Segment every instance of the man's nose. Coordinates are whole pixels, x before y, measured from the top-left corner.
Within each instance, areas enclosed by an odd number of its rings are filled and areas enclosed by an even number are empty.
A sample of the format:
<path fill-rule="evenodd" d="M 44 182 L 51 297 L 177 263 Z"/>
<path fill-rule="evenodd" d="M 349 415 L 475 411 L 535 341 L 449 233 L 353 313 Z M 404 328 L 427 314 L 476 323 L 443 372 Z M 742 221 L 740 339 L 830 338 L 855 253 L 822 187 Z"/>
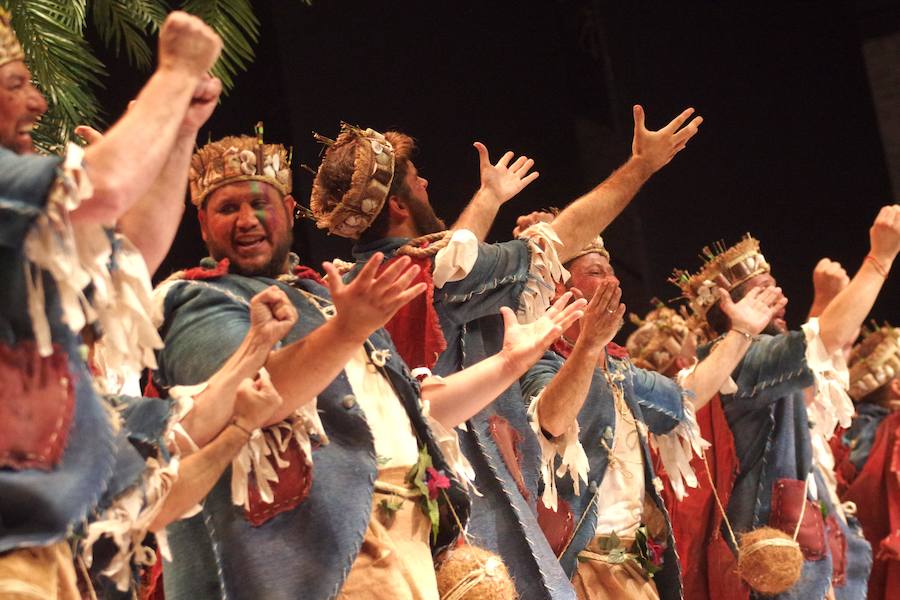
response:
<path fill-rule="evenodd" d="M 29 92 L 27 102 L 27 106 L 28 110 L 37 116 L 43 115 L 47 111 L 48 107 L 46 100 L 37 88 L 32 85 L 29 85 Z"/>
<path fill-rule="evenodd" d="M 238 214 L 238 227 L 249 228 L 254 227 L 259 224 L 259 220 L 255 212 L 249 204 L 242 204 Z"/>

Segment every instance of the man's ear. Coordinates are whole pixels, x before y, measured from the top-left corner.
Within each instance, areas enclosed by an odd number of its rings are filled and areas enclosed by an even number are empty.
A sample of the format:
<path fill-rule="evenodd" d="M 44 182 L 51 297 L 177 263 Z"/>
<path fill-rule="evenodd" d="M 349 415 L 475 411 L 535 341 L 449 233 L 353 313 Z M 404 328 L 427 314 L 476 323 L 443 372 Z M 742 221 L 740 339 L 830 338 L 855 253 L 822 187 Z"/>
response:
<path fill-rule="evenodd" d="M 297 204 L 291 193 L 284 196 L 282 201 L 288 217 L 288 221 L 293 227 L 294 221 L 295 209 Z"/>
<path fill-rule="evenodd" d="M 895 377 L 889 384 L 889 390 L 891 398 L 900 400 L 900 377 Z"/>
<path fill-rule="evenodd" d="M 389 210 L 390 221 L 393 223 L 406 221 L 410 216 L 410 212 L 405 202 L 396 195 L 389 196 L 386 209 Z"/>
<path fill-rule="evenodd" d="M 205 207 L 198 207 L 197 212 L 198 221 L 199 221 L 201 235 L 204 242 L 207 242 L 206 214 Z"/>

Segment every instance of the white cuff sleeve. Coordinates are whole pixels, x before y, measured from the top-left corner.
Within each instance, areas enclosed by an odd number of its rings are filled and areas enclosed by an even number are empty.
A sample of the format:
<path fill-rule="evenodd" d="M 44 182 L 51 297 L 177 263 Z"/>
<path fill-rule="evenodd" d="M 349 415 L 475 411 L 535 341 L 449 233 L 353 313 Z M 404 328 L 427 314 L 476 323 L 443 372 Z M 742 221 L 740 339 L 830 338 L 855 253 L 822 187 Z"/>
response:
<path fill-rule="evenodd" d="M 686 487 L 696 488 L 698 484 L 696 475 L 690 464 L 693 455 L 702 456 L 706 448 L 710 447 L 710 443 L 703 439 L 696 418 L 694 406 L 687 394 L 683 394 L 683 401 L 684 419 L 671 431 L 664 435 L 656 435 L 650 436 L 650 444 L 658 453 L 676 498 L 680 500 L 687 496 Z M 681 379 L 683 371 L 678 375 Z"/>
<path fill-rule="evenodd" d="M 468 276 L 474 266 L 478 256 L 478 240 L 472 232 L 466 229 L 461 229 L 454 231 L 447 246 L 438 251 L 434 259 L 433 280 L 436 288 L 441 288 L 447 283 L 461 280 Z"/>

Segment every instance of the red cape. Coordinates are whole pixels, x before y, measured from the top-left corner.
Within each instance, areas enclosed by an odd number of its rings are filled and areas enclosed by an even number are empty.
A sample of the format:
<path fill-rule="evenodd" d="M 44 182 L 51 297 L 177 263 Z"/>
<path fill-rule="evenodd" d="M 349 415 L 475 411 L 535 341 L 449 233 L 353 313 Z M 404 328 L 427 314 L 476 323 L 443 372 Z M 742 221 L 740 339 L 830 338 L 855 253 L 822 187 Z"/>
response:
<path fill-rule="evenodd" d="M 900 587 L 900 413 L 894 412 L 886 417 L 877 430 L 875 441 L 865 465 L 856 477 L 849 484 L 841 499 L 855 502 L 857 506 L 857 517 L 861 523 L 866 537 L 873 549 L 874 561 L 869 581 L 868 598 L 872 600 L 886 600 L 897 597 L 897 591 Z M 844 463 L 838 466 L 838 472 L 850 472 L 845 466 L 850 461 L 845 459 Z"/>
<path fill-rule="evenodd" d="M 687 496 L 681 501 L 676 500 L 669 484 L 664 486 L 663 497 L 670 513 L 674 537 L 682 571 L 684 591 L 683 596 L 692 600 L 748 600 L 750 591 L 737 574 L 736 557 L 722 536 L 721 529 L 723 519 L 715 500 L 703 461 L 695 455 L 691 462 L 699 483 L 698 488 L 689 488 Z M 727 507 L 738 470 L 738 463 L 732 433 L 726 419 L 718 394 L 696 414 L 704 438 L 713 445 L 706 453 L 707 462 L 722 505 Z"/>

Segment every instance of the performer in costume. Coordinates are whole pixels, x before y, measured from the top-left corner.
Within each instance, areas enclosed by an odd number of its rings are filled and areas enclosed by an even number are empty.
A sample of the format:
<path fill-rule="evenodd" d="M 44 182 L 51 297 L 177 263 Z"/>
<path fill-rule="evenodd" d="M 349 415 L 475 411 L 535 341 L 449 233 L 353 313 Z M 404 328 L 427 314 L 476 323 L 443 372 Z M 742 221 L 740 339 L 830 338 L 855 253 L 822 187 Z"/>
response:
<path fill-rule="evenodd" d="M 542 523 L 580 598 L 680 598 L 678 566 L 666 510 L 659 495 L 660 487 L 651 462 L 648 441 L 656 447 L 681 497 L 685 485 L 696 486 L 696 480 L 688 465 L 692 452 L 700 452 L 702 445 L 693 415 L 695 406 L 701 408 L 724 382 L 749 345 L 742 335 L 729 336 L 709 360 L 681 378 L 687 392 L 667 378 L 633 366 L 624 349 L 609 343 L 622 324 L 621 294 L 601 238 L 597 238 L 566 265 L 571 275 L 567 287 L 591 300 L 585 314 L 525 377 L 523 387 L 531 401 L 529 412 L 543 449 L 544 504 L 548 509 Z M 739 303 L 725 305 L 738 327 L 758 332 L 782 306 L 774 290 L 758 290 Z M 684 400 L 686 394 L 694 397 L 693 402 Z"/>
<path fill-rule="evenodd" d="M 419 269 L 400 259 L 378 274 L 379 256 L 347 286 L 328 262 L 327 288 L 319 283 L 315 272 L 297 265 L 295 256 L 289 254 L 294 205 L 287 151 L 280 145 L 263 144 L 260 130 L 257 137 L 229 137 L 201 148 L 193 158 L 190 185 L 204 239 L 216 263 L 175 275 L 158 288 L 159 322 L 166 341 L 154 380 L 160 390 L 201 381 L 234 353 L 248 326 L 247 298 L 272 284 L 286 292 L 300 315 L 297 323 L 265 363 L 284 402 L 261 434 L 268 441 L 217 483 L 199 516 L 168 528 L 174 561 L 165 563 L 166 598 L 256 597 L 295 598 L 299 589 L 306 598 L 362 597 L 437 598 L 432 556 L 451 546 L 468 518 L 469 498 L 426 420 L 428 403 L 445 404 L 446 398 L 496 395 L 526 368 L 578 312 L 580 305 L 558 306 L 530 327 L 517 326 L 509 312 L 505 350 L 468 370 L 420 388 L 380 326 L 402 306 L 425 289 L 424 284 L 410 285 Z M 210 402 L 191 435 L 201 437 L 225 425 L 229 412 Z M 321 417 L 321 430 L 310 429 L 309 413 Z"/>
<path fill-rule="evenodd" d="M 847 453 L 838 468 L 839 476 L 845 486 L 840 496 L 844 500 L 854 503 L 866 537 L 871 544 L 875 558 L 868 586 L 868 598 L 875 600 L 886 600 L 896 594 L 900 579 L 900 482 L 896 460 L 897 449 L 900 444 L 900 362 L 900 328 L 885 325 L 871 332 L 854 348 L 850 360 L 850 394 L 856 403 L 857 414 L 844 436 Z"/>
<path fill-rule="evenodd" d="M 427 285 L 426 294 L 409 304 L 386 326 L 410 366 L 431 368 L 439 375 L 451 374 L 497 352 L 503 340 L 498 308 L 514 308 L 525 323 L 542 314 L 555 292 L 555 283 L 567 277 L 560 264 L 613 220 L 653 173 L 669 162 L 697 131 L 701 117 L 681 128 L 693 111 L 688 108 L 655 136 L 645 128 L 642 108 L 635 107 L 634 154 L 626 164 L 561 214 L 552 227 L 538 223 L 512 241 L 499 244 L 482 243 L 499 208 L 537 176 L 528 173 L 534 161 L 507 153 L 495 164 L 490 163 L 487 150 L 479 143 L 481 187 L 448 233 L 428 201 L 427 180 L 420 177 L 412 160 L 413 138 L 398 132 L 379 133 L 347 126 L 326 152 L 313 186 L 311 210 L 319 225 L 333 234 L 357 240 L 350 279 L 378 252 L 391 258 L 410 256 L 421 268 L 419 279 Z M 516 383 L 483 410 L 472 402 L 458 415 L 467 422 L 459 437 L 462 451 L 474 467 L 477 491 L 469 530 L 475 543 L 501 555 L 523 598 L 572 598 L 572 589 L 539 530 L 535 516 L 539 469 L 539 446 L 529 427 L 519 387 Z M 387 190 L 373 203 L 370 189 Z"/>
<path fill-rule="evenodd" d="M 892 262 L 900 243 L 896 205 L 883 208 L 870 231 L 871 253 L 849 285 L 831 302 L 818 319 L 812 319 L 799 331 L 788 331 L 783 318 L 776 316 L 763 335 L 754 337 L 752 345 L 732 376 L 737 388 L 731 394 L 720 393 L 723 416 L 734 441 L 734 454 L 729 461 L 729 445 L 714 442 L 711 454 L 715 459 L 716 485 L 732 528 L 739 534 L 767 525 L 792 535 L 802 514 L 798 540 L 805 559 L 800 579 L 792 588 L 777 597 L 823 598 L 837 590 L 840 578 L 833 578 L 832 547 L 841 550 L 840 538 L 850 534 L 833 515 L 825 520 L 818 502 L 829 503 L 828 495 L 820 492 L 813 466 L 813 437 L 829 437 L 837 424 L 847 425 L 853 408 L 838 382 L 842 347 L 852 341 L 884 282 L 883 269 Z M 759 242 L 749 237 L 732 248 L 704 249 L 708 261 L 696 276 L 677 271 L 674 278 L 696 314 L 703 318 L 715 336 L 729 330 L 730 324 L 719 306 L 719 289 L 728 291 L 732 298 L 741 298 L 754 286 L 775 286 L 768 263 L 759 251 Z M 714 517 L 717 524 L 699 544 L 707 546 L 707 593 L 710 598 L 746 598 L 752 592 L 737 576 L 735 550 L 718 517 Z M 852 598 L 865 580 L 849 579 L 843 584 Z M 804 389 L 815 384 L 817 389 L 813 403 L 807 407 Z M 703 522 L 690 535 L 707 535 Z M 707 345 L 697 351 L 701 361 L 710 350 Z M 855 545 L 847 551 L 865 553 L 865 549 Z M 703 581 L 692 589 L 703 590 Z"/>
<path fill-rule="evenodd" d="M 116 360 L 135 369 L 147 363 L 159 342 L 138 299 L 149 294 L 149 277 L 142 263 L 135 270 L 126 244 L 105 227 L 130 209 L 153 186 L 170 152 L 192 98 L 209 90 L 205 73 L 217 59 L 222 42 L 202 21 L 179 12 L 170 16 L 160 30 L 160 64 L 132 110 L 114 126 L 109 137 L 83 151 L 71 145 L 64 158 L 15 155 L 32 152 L 31 129 L 47 105 L 34 87 L 7 14 L 0 15 L 0 78 L 3 84 L 0 159 L 1 163 L 0 202 L 0 266 L 5 284 L 0 292 L 0 369 L 4 383 L 0 407 L 5 434 L 0 445 L 0 594 L 36 594 L 45 598 L 78 597 L 67 538 L 81 526 L 108 487 L 118 458 L 111 419 L 94 389 L 79 347 L 82 326 L 99 326 L 113 344 Z"/>

